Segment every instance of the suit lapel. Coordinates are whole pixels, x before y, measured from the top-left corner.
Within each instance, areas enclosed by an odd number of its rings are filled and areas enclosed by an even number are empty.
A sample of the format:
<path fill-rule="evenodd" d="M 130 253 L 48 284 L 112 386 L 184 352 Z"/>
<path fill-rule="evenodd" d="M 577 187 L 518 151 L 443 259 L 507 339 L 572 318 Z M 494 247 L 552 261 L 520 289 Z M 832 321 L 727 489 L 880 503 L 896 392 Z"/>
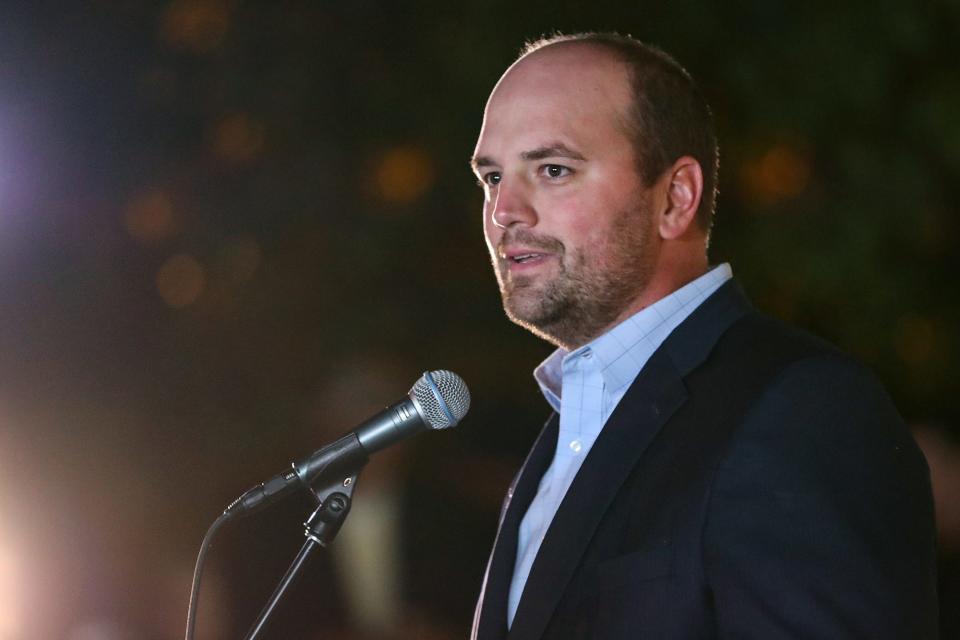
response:
<path fill-rule="evenodd" d="M 532 567 L 508 637 L 512 640 L 540 638 L 543 633 L 597 526 L 637 461 L 661 427 L 686 398 L 686 393 L 677 373 L 667 358 L 661 354 L 652 358 L 606 424 L 570 487 L 548 530 Z M 649 393 L 651 383 L 659 393 Z"/>
<path fill-rule="evenodd" d="M 553 414 L 534 444 L 515 481 L 509 490 L 503 507 L 491 557 L 489 561 L 474 619 L 472 637 L 476 640 L 501 640 L 507 636 L 507 601 L 516 559 L 519 524 L 537 492 L 540 480 L 551 462 L 555 452 L 559 426 L 559 415 Z"/>
<path fill-rule="evenodd" d="M 674 331 L 648 361 L 605 425 L 565 496 L 545 536 L 533 565 L 507 639 L 512 640 L 539 639 L 543 634 L 598 525 L 626 479 L 655 436 L 687 398 L 683 377 L 704 360 L 724 331 L 749 309 L 749 304 L 734 284 L 727 282 Z M 513 526 L 513 553 L 516 547 L 516 525 Z M 525 507 L 515 516 L 518 524 Z"/>

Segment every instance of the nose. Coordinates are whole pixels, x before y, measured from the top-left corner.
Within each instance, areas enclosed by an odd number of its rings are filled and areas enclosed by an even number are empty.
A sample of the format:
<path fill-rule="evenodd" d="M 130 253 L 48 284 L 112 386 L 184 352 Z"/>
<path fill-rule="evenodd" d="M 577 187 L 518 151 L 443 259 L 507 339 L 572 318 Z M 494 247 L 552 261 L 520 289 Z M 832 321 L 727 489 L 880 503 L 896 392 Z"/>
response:
<path fill-rule="evenodd" d="M 536 224 L 537 218 L 536 212 L 523 185 L 517 182 L 508 185 L 506 180 L 502 180 L 498 185 L 491 206 L 491 219 L 494 226 L 504 229 L 516 224 L 521 224 L 532 227 Z"/>

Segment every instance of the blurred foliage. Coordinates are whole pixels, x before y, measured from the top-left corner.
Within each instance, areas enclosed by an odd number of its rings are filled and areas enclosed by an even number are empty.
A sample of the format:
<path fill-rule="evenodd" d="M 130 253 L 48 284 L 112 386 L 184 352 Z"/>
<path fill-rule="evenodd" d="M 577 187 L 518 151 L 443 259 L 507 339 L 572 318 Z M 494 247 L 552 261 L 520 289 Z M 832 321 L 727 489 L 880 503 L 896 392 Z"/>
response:
<path fill-rule="evenodd" d="M 884 380 L 908 420 L 938 420 L 960 430 L 960 303 L 957 290 L 960 192 L 960 8 L 955 2 L 792 3 L 734 2 L 482 4 L 193 0 L 142 2 L 100 0 L 86 4 L 4 2 L 0 23 L 0 416 L 9 445 L 0 457 L 11 479 L 44 459 L 59 462 L 21 501 L 52 505 L 26 523 L 50 531 L 71 518 L 83 521 L 82 545 L 127 555 L 113 582 L 150 590 L 158 555 L 188 566 L 204 525 L 234 494 L 403 393 L 424 368 L 451 368 L 468 380 L 476 402 L 458 432 L 416 444 L 408 484 L 435 497 L 412 506 L 420 548 L 461 549 L 434 562 L 435 582 L 409 591 L 460 632 L 465 628 L 495 522 L 497 499 L 545 413 L 529 371 L 550 349 L 503 319 L 480 231 L 480 194 L 467 167 L 487 93 L 524 41 L 555 30 L 617 30 L 659 45 L 686 64 L 712 102 L 721 141 L 721 192 L 711 251 L 714 262 L 728 260 L 759 307 L 822 335 L 867 362 Z M 371 365 L 400 374 L 350 406 L 329 406 L 336 379 Z M 86 609 L 78 602 L 46 622 L 53 630 Z M 84 581 L 90 557 L 69 575 Z M 119 513 L 130 522 L 126 527 L 109 526 Z M 427 524 L 432 508 L 444 522 Z"/>

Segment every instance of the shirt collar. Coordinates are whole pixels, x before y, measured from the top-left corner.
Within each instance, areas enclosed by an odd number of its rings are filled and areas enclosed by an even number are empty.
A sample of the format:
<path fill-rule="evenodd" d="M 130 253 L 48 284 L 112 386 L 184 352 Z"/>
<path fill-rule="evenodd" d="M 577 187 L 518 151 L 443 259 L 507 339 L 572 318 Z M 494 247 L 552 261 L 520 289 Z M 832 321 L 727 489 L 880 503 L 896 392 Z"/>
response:
<path fill-rule="evenodd" d="M 580 357 L 589 350 L 601 366 L 605 382 L 614 391 L 631 384 L 648 358 L 638 356 L 632 346 L 642 340 L 648 342 L 644 351 L 648 355 L 658 348 L 669 335 L 699 304 L 722 284 L 733 276 L 729 263 L 723 263 L 677 290 L 631 316 L 594 340 L 572 351 L 561 347 L 552 352 L 534 371 L 534 376 L 548 404 L 559 413 L 561 402 L 564 363 Z M 698 297 L 702 299 L 691 305 Z"/>

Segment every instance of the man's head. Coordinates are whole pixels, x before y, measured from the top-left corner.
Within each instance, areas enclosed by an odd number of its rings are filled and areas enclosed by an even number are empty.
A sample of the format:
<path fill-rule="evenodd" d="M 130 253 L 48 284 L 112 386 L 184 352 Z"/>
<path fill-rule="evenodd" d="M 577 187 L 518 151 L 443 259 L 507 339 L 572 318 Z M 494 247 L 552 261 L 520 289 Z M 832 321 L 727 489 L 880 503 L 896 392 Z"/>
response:
<path fill-rule="evenodd" d="M 560 37 L 531 45 L 500 79 L 489 100 L 472 164 L 485 189 L 484 230 L 509 317 L 556 344 L 571 348 L 579 346 L 703 272 L 706 266 L 705 247 L 713 203 L 717 153 L 706 107 L 686 73 L 664 54 L 626 37 L 589 35 Z"/>

